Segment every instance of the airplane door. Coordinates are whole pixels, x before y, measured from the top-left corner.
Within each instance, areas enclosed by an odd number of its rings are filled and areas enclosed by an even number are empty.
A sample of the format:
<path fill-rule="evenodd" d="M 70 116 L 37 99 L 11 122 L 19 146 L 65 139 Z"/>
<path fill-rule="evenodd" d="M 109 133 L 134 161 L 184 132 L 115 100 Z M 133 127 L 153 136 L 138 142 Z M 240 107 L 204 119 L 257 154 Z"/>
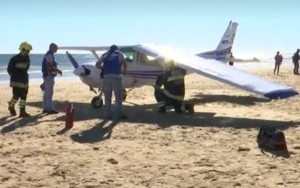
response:
<path fill-rule="evenodd" d="M 136 63 L 135 78 L 138 83 L 149 85 L 154 85 L 158 75 L 162 73 L 163 69 L 158 60 L 156 59 L 139 52 L 137 52 L 136 55 Z"/>
<path fill-rule="evenodd" d="M 122 83 L 123 81 L 123 87 L 126 88 L 133 87 L 136 82 L 136 79 L 132 73 L 136 70 L 136 62 L 137 56 L 135 51 L 131 48 L 121 48 L 122 53 L 123 53 L 127 63 L 127 73 L 124 77 L 123 75 Z"/>

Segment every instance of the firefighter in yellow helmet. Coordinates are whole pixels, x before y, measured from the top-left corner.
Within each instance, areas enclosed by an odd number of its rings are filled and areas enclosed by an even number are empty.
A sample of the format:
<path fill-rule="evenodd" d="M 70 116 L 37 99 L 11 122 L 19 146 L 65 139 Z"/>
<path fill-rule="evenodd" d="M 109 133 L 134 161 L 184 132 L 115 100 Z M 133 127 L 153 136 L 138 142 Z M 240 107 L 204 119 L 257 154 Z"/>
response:
<path fill-rule="evenodd" d="M 192 104 L 184 104 L 185 88 L 184 78 L 186 74 L 186 70 L 179 67 L 174 64 L 176 63 L 172 60 L 169 60 L 164 62 L 165 71 L 160 75 L 158 77 L 156 81 L 155 88 L 155 92 L 154 94 L 156 99 L 158 103 L 158 107 L 159 107 L 158 113 L 166 113 L 166 110 L 167 106 L 173 106 L 174 109 L 176 113 L 182 113 L 186 111 L 190 112 L 188 113 L 193 113 L 194 109 Z M 163 89 L 160 88 L 163 86 Z"/>
<path fill-rule="evenodd" d="M 13 95 L 12 99 L 9 102 L 9 106 L 8 108 L 11 115 L 16 116 L 15 105 L 19 99 L 20 114 L 18 115 L 21 117 L 26 117 L 30 116 L 25 110 L 27 96 L 28 90 L 29 85 L 28 84 L 29 79 L 28 76 L 28 70 L 30 66 L 30 59 L 29 54 L 32 49 L 32 47 L 29 43 L 25 42 L 22 42 L 19 47 L 20 53 L 12 57 L 9 62 L 7 69 L 7 71 L 10 76 L 10 87 L 12 87 L 12 91 Z"/>

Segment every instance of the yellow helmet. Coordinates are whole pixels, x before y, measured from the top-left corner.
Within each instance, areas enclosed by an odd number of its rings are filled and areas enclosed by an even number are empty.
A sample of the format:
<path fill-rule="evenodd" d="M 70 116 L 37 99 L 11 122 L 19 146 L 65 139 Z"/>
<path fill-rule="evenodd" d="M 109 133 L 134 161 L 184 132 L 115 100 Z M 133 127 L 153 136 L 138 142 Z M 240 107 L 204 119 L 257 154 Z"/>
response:
<path fill-rule="evenodd" d="M 164 66 L 166 69 L 170 69 L 174 67 L 175 65 L 175 64 L 174 60 L 168 60 L 164 62 Z"/>
<path fill-rule="evenodd" d="M 28 51 L 32 50 L 32 48 L 31 44 L 30 44 L 26 42 L 22 42 L 19 47 L 20 52 L 21 51 L 24 49 L 25 50 L 30 50 Z"/>

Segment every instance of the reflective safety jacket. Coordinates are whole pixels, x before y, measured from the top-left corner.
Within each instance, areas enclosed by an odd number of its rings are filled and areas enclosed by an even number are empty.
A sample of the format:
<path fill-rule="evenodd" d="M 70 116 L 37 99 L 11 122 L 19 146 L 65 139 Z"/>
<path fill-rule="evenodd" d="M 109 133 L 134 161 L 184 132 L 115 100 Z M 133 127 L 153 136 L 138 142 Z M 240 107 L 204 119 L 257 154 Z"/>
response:
<path fill-rule="evenodd" d="M 28 70 L 30 66 L 30 59 L 28 55 L 17 54 L 10 59 L 7 69 L 7 71 L 10 76 L 10 85 L 11 87 L 26 88 L 28 87 L 28 81 L 29 79 L 28 74 Z"/>
<path fill-rule="evenodd" d="M 184 100 L 185 92 L 185 88 L 184 77 L 186 74 L 186 70 L 183 69 L 175 66 L 175 67 L 171 69 L 166 71 L 160 75 L 158 77 L 156 81 L 156 87 L 159 88 L 163 85 L 164 89 L 163 91 L 165 95 L 171 98 L 177 100 L 182 101 Z"/>
<path fill-rule="evenodd" d="M 46 57 L 49 55 L 51 55 L 51 56 L 53 60 L 53 65 L 56 69 L 57 67 L 57 63 L 55 59 L 54 54 L 49 50 L 45 55 L 42 62 L 42 70 L 43 76 L 44 78 L 48 76 L 50 73 L 50 75 L 55 76 L 57 75 L 57 72 L 55 71 L 50 71 L 48 70 L 47 61 Z"/>

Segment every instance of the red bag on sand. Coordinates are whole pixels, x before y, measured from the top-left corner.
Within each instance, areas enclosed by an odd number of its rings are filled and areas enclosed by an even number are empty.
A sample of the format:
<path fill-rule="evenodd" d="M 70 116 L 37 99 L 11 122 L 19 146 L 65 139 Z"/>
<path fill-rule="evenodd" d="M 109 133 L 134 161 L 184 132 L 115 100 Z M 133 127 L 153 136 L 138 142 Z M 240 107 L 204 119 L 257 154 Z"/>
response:
<path fill-rule="evenodd" d="M 69 129 L 71 129 L 73 127 L 74 115 L 74 109 L 73 104 L 69 102 L 67 105 L 66 112 L 66 117 L 65 121 L 66 123 L 65 127 Z"/>

